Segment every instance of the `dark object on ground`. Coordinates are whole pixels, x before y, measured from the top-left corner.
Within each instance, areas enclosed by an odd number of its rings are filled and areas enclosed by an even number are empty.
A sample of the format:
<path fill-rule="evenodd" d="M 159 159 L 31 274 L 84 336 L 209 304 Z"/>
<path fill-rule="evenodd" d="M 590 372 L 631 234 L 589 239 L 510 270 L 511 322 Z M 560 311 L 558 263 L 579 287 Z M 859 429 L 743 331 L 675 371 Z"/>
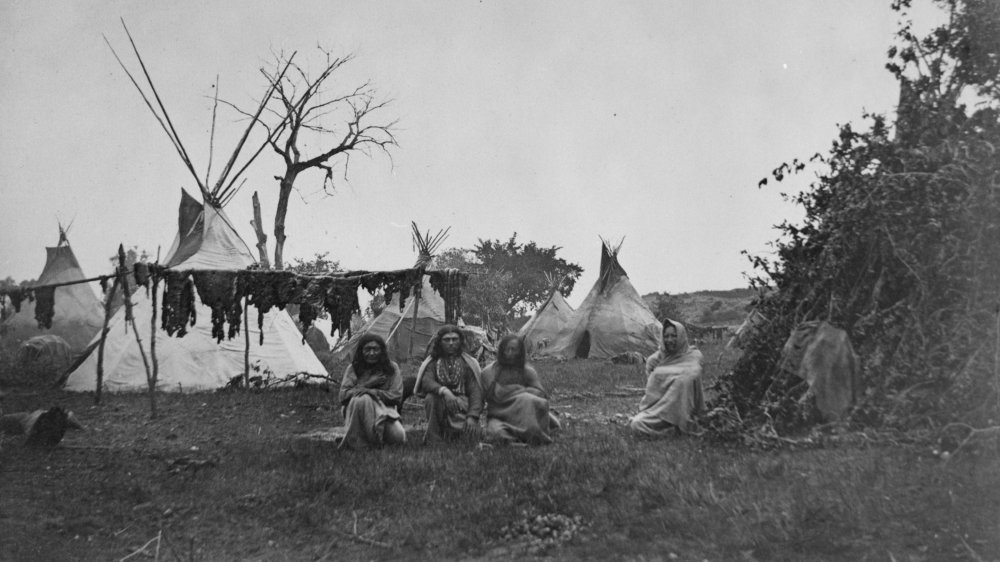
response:
<path fill-rule="evenodd" d="M 27 435 L 25 445 L 38 446 L 54 446 L 60 442 L 68 429 L 83 429 L 82 425 L 78 422 L 71 412 L 67 412 L 59 407 L 53 407 L 47 410 L 36 410 L 32 412 L 22 412 L 0 416 L 0 432 L 12 435 Z"/>
<path fill-rule="evenodd" d="M 61 408 L 57 407 L 53 407 L 39 415 L 28 431 L 28 436 L 26 441 L 26 445 L 37 446 L 53 446 L 59 443 L 65 434 L 68 426 L 68 414 Z"/>

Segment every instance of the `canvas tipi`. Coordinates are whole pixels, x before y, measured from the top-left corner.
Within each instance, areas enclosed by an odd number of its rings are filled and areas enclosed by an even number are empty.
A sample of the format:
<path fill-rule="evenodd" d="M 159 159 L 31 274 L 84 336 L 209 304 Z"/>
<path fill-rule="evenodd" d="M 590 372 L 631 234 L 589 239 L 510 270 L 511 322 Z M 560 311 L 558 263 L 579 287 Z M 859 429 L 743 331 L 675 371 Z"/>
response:
<path fill-rule="evenodd" d="M 242 331 L 237 337 L 217 343 L 211 332 L 211 310 L 196 297 L 196 325 L 183 337 L 169 336 L 158 324 L 156 335 L 156 351 L 159 368 L 157 389 L 167 391 L 200 391 L 220 388 L 244 371 L 244 356 L 247 334 Z M 178 234 L 164 262 L 164 266 L 179 270 L 194 269 L 242 270 L 255 263 L 249 249 L 235 231 L 221 208 L 201 204 L 182 191 Z M 282 377 L 302 373 L 325 375 L 326 371 L 309 346 L 303 343 L 301 335 L 287 311 L 273 309 L 265 314 L 263 324 L 264 340 L 262 345 L 256 321 L 249 322 L 251 375 Z M 142 358 L 131 326 L 126 324 L 124 306 L 110 320 L 104 352 L 104 389 L 108 391 L 142 391 L 148 389 Z M 68 375 L 64 388 L 73 391 L 91 391 L 96 388 L 97 354 L 96 346 L 89 356 Z M 149 331 L 151 325 L 152 301 L 142 289 L 132 295 L 135 320 L 148 357 Z M 254 320 L 256 312 L 251 308 L 249 312 Z"/>
<path fill-rule="evenodd" d="M 408 293 L 404 308 L 400 308 L 400 294 L 396 293 L 378 316 L 372 320 L 350 339 L 338 345 L 333 351 L 335 358 L 339 360 L 349 360 L 353 355 L 357 342 L 361 335 L 368 333 L 375 333 L 385 339 L 391 357 L 396 361 L 405 361 L 411 358 L 421 359 L 430 340 L 441 326 L 445 325 L 445 304 L 443 298 L 430 286 L 429 276 L 423 275 L 419 298 L 413 298 L 413 292 Z M 433 253 L 447 235 L 447 230 L 442 231 L 433 237 L 428 233 L 422 235 L 413 223 L 413 240 L 419 256 L 413 268 L 426 268 L 432 261 Z"/>
<path fill-rule="evenodd" d="M 551 344 L 568 323 L 574 310 L 564 298 L 558 287 L 561 282 L 555 280 L 546 273 L 551 288 L 548 298 L 537 310 L 533 316 L 521 327 L 518 334 L 524 338 L 528 349 L 530 353 L 535 353 Z"/>
<path fill-rule="evenodd" d="M 5 342 L 20 343 L 38 335 L 55 335 L 65 340 L 74 351 L 82 351 L 103 325 L 103 307 L 89 282 L 56 287 L 54 291 L 54 312 L 50 329 L 40 328 L 35 317 L 35 302 L 27 301 L 22 303 L 21 310 L 3 322 L 1 333 Z M 66 230 L 60 225 L 59 241 L 56 246 L 46 248 L 47 256 L 45 266 L 34 285 L 49 285 L 87 279 L 69 243 Z"/>
<path fill-rule="evenodd" d="M 190 391 L 217 389 L 244 372 L 244 355 L 249 337 L 250 375 L 282 377 L 302 373 L 325 375 L 326 371 L 300 333 L 286 311 L 272 309 L 263 319 L 263 344 L 254 321 L 234 339 L 217 342 L 211 334 L 211 310 L 195 296 L 197 324 L 183 337 L 171 337 L 157 324 L 155 337 L 158 368 L 157 390 Z M 269 139 L 238 169 L 236 163 L 241 150 L 273 90 L 268 91 L 227 163 L 223 166 L 213 187 L 197 173 L 163 105 L 144 64 L 142 73 L 153 95 L 146 93 L 122 62 L 118 60 L 168 137 L 198 186 L 204 203 L 200 203 L 182 190 L 177 235 L 162 265 L 174 269 L 243 270 L 257 262 L 224 213 L 223 208 L 239 188 L 238 178 L 266 145 Z M 138 391 L 148 389 L 143 358 L 131 325 L 126 320 L 126 308 L 121 308 L 111 320 L 104 347 L 103 388 L 109 391 Z M 95 391 L 98 353 L 96 337 L 90 355 L 67 375 L 64 388 L 75 391 Z M 143 290 L 132 294 L 134 321 L 145 347 L 149 347 L 153 305 Z M 134 42 L 129 34 L 135 55 L 142 61 Z"/>
<path fill-rule="evenodd" d="M 621 245 L 613 247 L 606 241 L 602 241 L 602 252 L 599 278 L 581 305 L 572 315 L 568 322 L 547 347 L 536 351 L 537 355 L 570 358 L 588 358 L 607 359 L 626 352 L 652 353 L 659 347 L 661 325 L 631 283 L 625 271 L 618 262 L 617 255 Z"/>

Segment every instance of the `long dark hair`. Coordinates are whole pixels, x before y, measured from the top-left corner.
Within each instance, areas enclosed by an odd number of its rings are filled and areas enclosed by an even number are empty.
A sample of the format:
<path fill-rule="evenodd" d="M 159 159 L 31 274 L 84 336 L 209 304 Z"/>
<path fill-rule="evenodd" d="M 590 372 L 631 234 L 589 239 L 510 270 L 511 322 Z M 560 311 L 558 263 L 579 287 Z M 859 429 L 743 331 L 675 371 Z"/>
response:
<path fill-rule="evenodd" d="M 497 347 L 497 361 L 501 366 L 522 368 L 526 367 L 527 357 L 524 338 L 516 334 L 508 334 L 502 337 Z M 517 341 L 520 345 L 520 354 L 512 361 L 508 361 L 505 357 L 504 351 L 508 345 Z"/>
<path fill-rule="evenodd" d="M 460 343 L 459 353 L 464 352 L 465 348 L 465 334 L 457 325 L 447 324 L 440 328 L 434 337 L 430 355 L 433 359 L 437 359 L 445 355 L 442 346 L 442 340 L 445 335 L 450 333 L 454 333 L 458 334 Z"/>
<path fill-rule="evenodd" d="M 361 336 L 358 341 L 351 364 L 357 377 L 370 370 L 377 370 L 387 375 L 393 372 L 391 362 L 388 355 L 386 342 L 381 336 L 369 333 Z M 374 366 L 370 366 L 364 359 L 363 349 L 365 345 L 372 342 L 376 342 L 381 347 L 381 355 L 379 360 Z"/>

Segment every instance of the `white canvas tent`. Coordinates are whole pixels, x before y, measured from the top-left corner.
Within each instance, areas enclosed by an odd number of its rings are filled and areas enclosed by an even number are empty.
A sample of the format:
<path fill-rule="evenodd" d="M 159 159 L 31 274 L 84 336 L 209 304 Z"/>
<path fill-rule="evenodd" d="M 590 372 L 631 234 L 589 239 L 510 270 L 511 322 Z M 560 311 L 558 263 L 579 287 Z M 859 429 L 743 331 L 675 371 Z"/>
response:
<path fill-rule="evenodd" d="M 244 353 L 247 335 L 242 329 L 237 337 L 217 343 L 211 332 L 211 310 L 196 297 L 196 323 L 184 337 L 169 336 L 158 324 L 156 336 L 156 352 L 159 368 L 157 389 L 167 391 L 200 391 L 220 388 L 244 371 Z M 249 249 L 235 231 L 222 209 L 200 203 L 182 191 L 178 234 L 164 262 L 165 266 L 177 269 L 218 269 L 241 270 L 256 262 Z M 257 328 L 256 310 L 250 308 L 249 358 L 251 367 L 250 375 L 282 377 L 302 373 L 325 375 L 326 371 L 309 346 L 303 343 L 301 334 L 286 311 L 274 309 L 265 314 L 263 323 L 264 341 L 260 345 L 260 332 Z M 122 306 L 110 321 L 104 352 L 103 389 L 113 392 L 142 391 L 148 389 L 144 366 L 134 334 L 125 319 L 126 310 Z M 98 353 L 95 345 L 91 354 L 66 377 L 65 388 L 72 391 L 95 391 Z M 132 295 L 135 322 L 148 355 L 152 302 L 142 289 Z"/>
<path fill-rule="evenodd" d="M 3 322 L 1 333 L 4 341 L 19 344 L 35 336 L 46 335 L 58 336 L 67 342 L 74 352 L 82 351 L 101 327 L 103 322 L 103 308 L 90 282 L 56 287 L 54 291 L 54 313 L 50 329 L 40 328 L 35 318 L 35 302 L 26 301 L 22 303 L 20 311 Z M 46 263 L 35 285 L 47 285 L 87 279 L 68 241 L 66 232 L 60 225 L 60 237 L 57 246 L 46 248 Z"/>
<path fill-rule="evenodd" d="M 338 342 L 339 338 L 331 335 L 332 331 L 332 318 L 315 318 L 304 335 L 311 348 L 317 353 L 323 352 L 328 354 Z"/>
<path fill-rule="evenodd" d="M 351 338 L 337 346 L 333 351 L 336 360 L 349 360 L 353 355 L 357 341 L 362 334 L 373 333 L 383 337 L 386 341 L 390 356 L 396 361 L 405 361 L 410 358 L 422 358 L 426 347 L 439 328 L 445 324 L 445 308 L 443 299 L 430 285 L 428 276 L 424 275 L 419 299 L 414 298 L 411 292 L 402 311 L 400 311 L 400 295 L 396 293 L 382 312 Z"/>
<path fill-rule="evenodd" d="M 169 336 L 158 321 L 155 338 L 158 369 L 157 390 L 192 391 L 217 389 L 244 372 L 244 353 L 249 338 L 250 376 L 275 377 L 305 373 L 324 376 L 326 372 L 286 311 L 273 309 L 264 316 L 261 331 L 254 320 L 235 338 L 218 342 L 211 335 L 211 310 L 195 295 L 196 323 L 184 337 Z M 242 166 L 236 165 L 239 154 L 274 88 L 273 84 L 262 100 L 231 156 L 221 170 L 213 188 L 209 187 L 207 171 L 204 179 L 198 174 L 171 121 L 133 40 L 126 28 L 132 48 L 142 67 L 142 74 L 152 94 L 147 94 L 113 49 L 114 55 L 169 139 L 199 188 L 204 205 L 182 191 L 177 235 L 162 265 L 178 270 L 199 269 L 242 270 L 257 262 L 222 210 L 239 188 L 238 179 L 271 139 L 270 135 Z M 146 372 L 140 349 L 123 307 L 111 318 L 104 347 L 103 388 L 111 392 L 147 390 Z M 91 342 L 92 352 L 65 377 L 65 389 L 75 391 L 93 391 L 96 386 L 99 335 Z M 145 346 L 149 347 L 153 306 L 144 290 L 132 294 L 134 321 Z M 288 64 L 274 82 L 280 82 Z M 248 312 L 256 319 L 256 310 Z"/>
<path fill-rule="evenodd" d="M 633 286 L 616 258 L 620 245 L 612 249 L 606 241 L 602 243 L 602 252 L 599 278 L 579 308 L 573 313 L 568 322 L 548 346 L 535 352 L 541 356 L 608 359 L 625 352 L 653 353 L 659 346 L 661 325 Z"/>
<path fill-rule="evenodd" d="M 565 299 L 558 288 L 558 284 L 550 279 L 551 288 L 549 296 L 530 319 L 521 327 L 518 334 L 524 338 L 529 352 L 534 353 L 546 347 L 555 340 L 558 335 L 565 327 L 571 318 L 574 310 Z"/>
<path fill-rule="evenodd" d="M 427 346 L 439 328 L 445 324 L 445 304 L 443 298 L 431 287 L 428 275 L 423 275 L 419 298 L 414 298 L 412 290 L 408 293 L 404 308 L 400 308 L 401 295 L 396 292 L 383 311 L 349 339 L 338 344 L 333 351 L 335 359 L 342 361 L 352 358 L 358 339 L 364 334 L 371 333 L 379 335 L 386 341 L 389 353 L 393 360 L 402 362 L 411 358 L 422 359 Z M 414 268 L 427 267 L 431 263 L 434 251 L 446 237 L 447 230 L 441 231 L 432 238 L 429 232 L 425 235 L 421 235 L 416 225 L 412 223 L 414 244 L 418 251 L 418 257 Z"/>

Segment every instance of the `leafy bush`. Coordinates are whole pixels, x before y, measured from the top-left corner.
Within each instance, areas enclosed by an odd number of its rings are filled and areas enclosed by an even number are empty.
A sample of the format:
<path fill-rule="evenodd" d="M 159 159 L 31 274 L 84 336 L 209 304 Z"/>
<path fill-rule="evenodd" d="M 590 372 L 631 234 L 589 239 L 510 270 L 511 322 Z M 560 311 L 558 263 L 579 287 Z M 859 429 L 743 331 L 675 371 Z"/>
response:
<path fill-rule="evenodd" d="M 865 130 L 843 124 L 828 156 L 813 156 L 823 167 L 810 189 L 793 198 L 807 214 L 802 225 L 781 224 L 776 259 L 751 258 L 760 275 L 752 282 L 759 291 L 756 309 L 769 319 L 744 345 L 745 354 L 715 388 L 721 393 L 714 405 L 740 424 L 725 424 L 730 431 L 770 424 L 784 432 L 809 419 L 790 390 L 795 383 L 776 369 L 781 345 L 798 322 L 823 319 L 847 330 L 861 359 L 865 393 L 851 418 L 858 423 L 906 428 L 958 420 L 976 424 L 998 422 L 997 368 L 1000 319 L 1000 54 L 1000 3 L 978 0 L 937 2 L 950 12 L 948 21 L 920 40 L 905 22 L 897 35 L 901 46 L 890 48 L 888 68 L 901 83 L 901 100 L 893 131 L 883 115 L 865 114 Z M 771 173 L 778 182 L 808 165 L 796 159 Z M 892 6 L 905 16 L 910 2 L 898 2 Z"/>

